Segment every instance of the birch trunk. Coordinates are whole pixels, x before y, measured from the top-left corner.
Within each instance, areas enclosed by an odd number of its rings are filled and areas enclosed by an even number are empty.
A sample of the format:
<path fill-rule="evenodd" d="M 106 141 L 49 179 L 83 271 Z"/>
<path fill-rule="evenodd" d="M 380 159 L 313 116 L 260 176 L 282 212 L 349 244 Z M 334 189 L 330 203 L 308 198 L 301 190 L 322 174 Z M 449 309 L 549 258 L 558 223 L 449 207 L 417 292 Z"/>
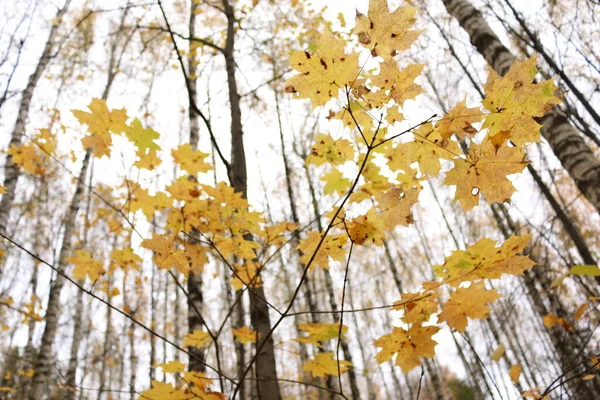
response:
<path fill-rule="evenodd" d="M 600 161 L 595 156 L 590 148 L 574 127 L 570 125 L 566 113 L 560 108 L 555 106 L 544 117 L 537 119 L 542 125 L 541 133 L 549 143 L 554 153 L 585 197 L 600 214 Z M 471 42 L 494 70 L 500 75 L 506 74 L 516 58 L 501 42 L 489 26 L 482 15 L 466 0 L 443 0 L 447 10 L 454 17 L 470 37 Z"/>
<path fill-rule="evenodd" d="M 53 353 L 52 349 L 57 330 L 60 311 L 60 295 L 66 279 L 60 273 L 64 273 L 66 266 L 66 258 L 70 256 L 72 240 L 75 226 L 75 219 L 80 207 L 81 197 L 84 190 L 84 184 L 88 169 L 91 152 L 89 148 L 85 154 L 74 194 L 65 218 L 65 225 L 62 244 L 59 255 L 57 267 L 58 273 L 50 288 L 48 304 L 46 308 L 46 313 L 44 318 L 46 323 L 42 337 L 41 345 L 38 353 L 38 357 L 34 367 L 35 372 L 33 378 L 32 387 L 29 398 L 31 400 L 39 400 L 44 392 L 50 372 Z"/>
<path fill-rule="evenodd" d="M 31 101 L 33 97 L 34 91 L 45 70 L 53 57 L 53 52 L 55 45 L 56 37 L 64 16 L 70 6 L 71 0 L 66 0 L 65 4 L 58 11 L 53 21 L 50 32 L 46 41 L 43 52 L 33 73 L 29 78 L 28 82 L 22 94 L 15 124 L 11 136 L 9 146 L 18 146 L 21 144 L 30 109 Z M 7 227 L 10 211 L 12 207 L 15 196 L 17 183 L 20 173 L 16 165 L 13 163 L 11 155 L 7 155 L 5 163 L 4 184 L 6 190 L 0 201 L 0 233 L 7 234 Z"/>

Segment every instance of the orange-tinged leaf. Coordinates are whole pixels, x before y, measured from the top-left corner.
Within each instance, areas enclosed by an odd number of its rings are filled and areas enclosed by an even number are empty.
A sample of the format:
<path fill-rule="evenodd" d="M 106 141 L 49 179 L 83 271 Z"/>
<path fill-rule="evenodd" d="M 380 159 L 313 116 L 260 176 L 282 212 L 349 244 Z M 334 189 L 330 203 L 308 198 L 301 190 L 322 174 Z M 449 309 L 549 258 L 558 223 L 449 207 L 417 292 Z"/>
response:
<path fill-rule="evenodd" d="M 295 51 L 290 54 L 289 60 L 291 67 L 302 73 L 287 80 L 285 91 L 296 94 L 298 98 L 310 98 L 314 107 L 322 106 L 332 98 L 337 98 L 339 90 L 352 83 L 359 73 L 358 56 L 357 52 L 346 56 L 344 49 L 346 43 L 329 32 L 325 32 L 319 39 L 315 45 L 316 49 L 312 54 L 307 51 Z"/>
<path fill-rule="evenodd" d="M 0 185 L 0 194 L 5 194 L 6 192 L 6 187 L 2 185 Z"/>
<path fill-rule="evenodd" d="M 514 364 L 509 370 L 509 375 L 511 379 L 514 383 L 517 383 L 521 374 L 522 370 L 522 368 L 520 364 Z"/>
<path fill-rule="evenodd" d="M 552 314 L 547 314 L 543 319 L 543 323 L 547 328 L 551 328 L 557 325 L 559 325 L 570 331 L 573 329 L 571 325 L 563 318 L 556 316 L 558 315 Z"/>
<path fill-rule="evenodd" d="M 153 259 L 159 269 L 169 269 L 174 267 L 182 273 L 187 275 L 190 269 L 189 259 L 184 251 L 173 247 L 173 241 L 168 239 L 161 235 L 157 234 L 153 234 L 152 238 L 143 240 L 141 244 L 142 247 L 152 250 L 154 253 Z"/>
<path fill-rule="evenodd" d="M 412 206 L 418 202 L 418 198 L 422 188 L 418 182 L 414 185 L 405 184 L 392 187 L 389 191 L 376 193 L 377 205 L 378 214 L 387 229 L 392 229 L 399 225 L 404 226 L 410 225 L 413 221 L 411 210 Z"/>
<path fill-rule="evenodd" d="M 468 323 L 467 317 L 473 319 L 486 318 L 490 310 L 486 304 L 494 301 L 502 296 L 494 290 L 485 290 L 483 282 L 477 282 L 472 284 L 467 288 L 460 287 L 453 293 L 448 301 L 443 306 L 443 310 L 438 317 L 440 321 L 446 321 L 453 328 L 461 332 L 464 332 Z"/>
<path fill-rule="evenodd" d="M 386 228 L 383 220 L 381 216 L 371 209 L 368 213 L 357 218 L 355 218 L 347 222 L 347 228 L 351 239 L 356 245 L 372 244 L 379 246 L 383 245 L 383 241 L 385 237 L 385 232 Z"/>
<path fill-rule="evenodd" d="M 395 365 L 400 366 L 405 374 L 421 364 L 420 358 L 429 358 L 434 357 L 436 342 L 431 337 L 438 332 L 440 328 L 433 326 L 413 326 L 407 330 L 399 327 L 394 327 L 392 333 L 381 337 L 375 341 L 374 345 L 383 349 L 376 354 L 376 359 L 380 364 L 391 359 L 396 354 Z"/>
<path fill-rule="evenodd" d="M 456 287 L 462 282 L 468 281 L 472 282 L 481 279 L 498 279 L 504 274 L 522 275 L 524 270 L 531 268 L 535 264 L 529 257 L 517 255 L 526 247 L 532 235 L 517 236 L 513 235 L 503 243 L 501 247 L 496 247 L 496 241 L 485 238 L 470 246 L 465 250 L 456 250 L 448 257 L 443 265 L 434 265 L 434 272 L 445 281 Z"/>
<path fill-rule="evenodd" d="M 328 352 L 316 354 L 314 358 L 307 361 L 304 366 L 303 370 L 310 373 L 314 377 L 339 376 L 339 373 L 344 373 L 349 370 L 352 364 L 348 361 L 344 360 L 335 360 L 333 357 L 333 352 Z M 337 369 L 339 364 L 339 370 Z"/>
<path fill-rule="evenodd" d="M 241 328 L 232 328 L 232 332 L 235 337 L 240 343 L 244 344 L 251 343 L 255 343 L 257 338 L 257 332 L 253 330 L 246 326 L 242 326 Z"/>
<path fill-rule="evenodd" d="M 260 276 L 260 270 L 258 265 L 254 260 L 249 259 L 243 264 L 235 264 L 235 273 L 232 278 L 231 285 L 235 290 L 239 290 L 247 286 L 252 288 L 256 287 L 260 287 L 262 284 L 262 280 Z"/>
<path fill-rule="evenodd" d="M 527 166 L 524 149 L 516 147 L 509 147 L 505 144 L 497 150 L 487 137 L 481 145 L 472 144 L 467 155 L 466 159 L 458 158 L 454 160 L 455 166 L 447 173 L 444 185 L 457 185 L 455 199 L 460 201 L 462 208 L 467 211 L 478 205 L 480 194 L 484 195 L 489 202 L 507 202 L 515 191 L 514 185 L 506 178 L 507 175 L 519 173 Z"/>
<path fill-rule="evenodd" d="M 418 9 L 417 7 L 399 7 L 390 13 L 387 2 L 387 0 L 370 0 L 368 12 L 367 16 L 357 12 L 355 32 L 360 43 L 371 51 L 374 56 L 379 56 L 385 59 L 393 58 L 398 52 L 408 49 L 421 33 L 422 31 L 410 30 L 416 21 L 415 15 Z"/>
<path fill-rule="evenodd" d="M 578 308 L 575 313 L 573 318 L 574 322 L 576 322 L 580 320 L 583 316 L 589 305 L 589 303 L 585 303 L 578 307 Z"/>

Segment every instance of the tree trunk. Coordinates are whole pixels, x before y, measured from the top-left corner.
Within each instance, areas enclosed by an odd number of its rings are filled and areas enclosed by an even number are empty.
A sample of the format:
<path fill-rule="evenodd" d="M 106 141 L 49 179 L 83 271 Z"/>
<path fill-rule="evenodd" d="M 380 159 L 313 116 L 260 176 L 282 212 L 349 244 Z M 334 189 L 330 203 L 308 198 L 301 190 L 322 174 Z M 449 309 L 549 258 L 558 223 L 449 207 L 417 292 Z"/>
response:
<path fill-rule="evenodd" d="M 31 392 L 29 398 L 31 400 L 39 400 L 44 392 L 50 372 L 53 353 L 52 349 L 58 325 L 58 321 L 60 310 L 60 295 L 66 279 L 59 272 L 50 288 L 48 304 L 46 309 L 46 313 L 44 318 L 46 323 L 42 337 L 41 345 L 38 353 L 38 357 L 34 367 L 34 373 Z M 75 220 L 79 210 L 82 193 L 91 155 L 91 149 L 88 149 L 85 154 L 74 194 L 65 218 L 65 225 L 63 237 L 63 242 L 60 251 L 58 261 L 57 270 L 64 273 L 66 266 L 66 258 L 70 256 L 72 239 L 75 226 Z"/>
<path fill-rule="evenodd" d="M 246 160 L 241 115 L 240 99 L 235 74 L 236 65 L 234 56 L 235 42 L 235 26 L 236 22 L 233 8 L 228 0 L 223 0 L 224 11 L 227 18 L 227 37 L 224 52 L 226 67 L 229 99 L 231 111 L 231 135 L 232 139 L 231 152 L 232 152 L 230 177 L 232 186 L 236 192 L 240 192 L 244 198 L 247 198 L 247 179 Z M 252 324 L 258 335 L 257 348 L 263 348 L 256 357 L 256 376 L 257 382 L 256 386 L 259 398 L 277 400 L 281 399 L 274 351 L 274 341 L 271 333 L 271 324 L 268 304 L 263 300 L 265 297 L 264 286 L 258 286 L 249 293 L 250 301 L 250 311 Z"/>
<path fill-rule="evenodd" d="M 555 105 L 544 117 L 537 119 L 542 125 L 541 133 L 549 143 L 554 153 L 582 193 L 595 209 L 600 213 L 600 163 L 584 140 L 573 126 L 571 126 L 565 112 Z M 471 42 L 494 70 L 500 75 L 506 74 L 516 59 L 509 49 L 505 47 L 491 29 L 481 14 L 466 0 L 443 0 L 448 12 L 454 16 L 463 29 L 469 34 Z"/>
<path fill-rule="evenodd" d="M 54 50 L 56 37 L 64 16 L 70 6 L 71 0 L 66 0 L 65 4 L 58 11 L 53 20 L 50 32 L 46 41 L 42 55 L 32 75 L 30 75 L 28 82 L 22 94 L 15 125 L 11 134 L 11 138 L 9 146 L 20 146 L 29 114 L 31 101 L 36 87 L 45 70 L 52 59 Z M 0 233 L 8 234 L 8 221 L 11 208 L 15 197 L 17 182 L 20 173 L 16 165 L 13 163 L 11 155 L 7 155 L 4 170 L 4 185 L 6 190 L 0 201 Z"/>

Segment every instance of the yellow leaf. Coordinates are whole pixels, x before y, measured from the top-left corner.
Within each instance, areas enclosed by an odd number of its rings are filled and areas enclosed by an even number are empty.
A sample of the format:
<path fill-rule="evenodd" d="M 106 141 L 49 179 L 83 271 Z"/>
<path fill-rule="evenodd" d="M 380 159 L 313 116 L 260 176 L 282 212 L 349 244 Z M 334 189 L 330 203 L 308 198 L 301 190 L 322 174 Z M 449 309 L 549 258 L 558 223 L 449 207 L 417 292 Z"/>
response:
<path fill-rule="evenodd" d="M 489 128 L 489 135 L 493 136 L 501 132 L 510 132 L 510 140 L 519 146 L 529 142 L 540 142 L 539 132 L 541 127 L 532 117 L 540 117 L 547 113 L 552 107 L 562 101 L 556 94 L 557 88 L 552 79 L 537 83 L 532 83 L 533 79 L 538 72 L 536 66 L 537 59 L 533 57 L 522 62 L 516 61 L 507 74 L 501 77 L 492 70 L 484 87 L 486 96 L 482 103 L 485 108 L 491 112 L 484 121 L 483 128 Z"/>
<path fill-rule="evenodd" d="M 127 138 L 137 146 L 139 150 L 145 151 L 146 150 L 155 151 L 161 148 L 153 141 L 159 138 L 159 133 L 150 128 L 144 128 L 141 122 L 137 117 L 132 122 L 128 127 L 126 134 Z"/>
<path fill-rule="evenodd" d="M 517 383 L 521 374 L 522 370 L 522 368 L 520 364 L 516 364 L 512 366 L 509 371 L 509 375 L 511 379 L 514 383 Z"/>
<path fill-rule="evenodd" d="M 491 355 L 491 359 L 494 361 L 499 361 L 505 353 L 505 346 L 502 344 L 500 344 L 494 351 Z"/>
<path fill-rule="evenodd" d="M 307 361 L 303 368 L 304 371 L 309 372 L 314 377 L 339 376 L 339 373 L 344 373 L 349 370 L 352 364 L 348 361 L 344 360 L 335 360 L 333 357 L 333 352 L 329 352 L 316 354 L 314 358 Z M 338 369 L 338 364 L 339 366 L 339 372 Z"/>
<path fill-rule="evenodd" d="M 333 235 L 329 234 L 325 238 L 311 265 L 311 269 L 317 266 L 319 266 L 326 269 L 329 268 L 329 257 L 336 261 L 342 261 L 345 259 L 346 253 L 344 246 L 347 240 L 347 235 Z M 308 236 L 300 241 L 298 248 L 302 252 L 301 261 L 305 266 L 310 261 L 317 246 L 322 237 L 320 232 L 310 231 L 306 233 Z"/>
<path fill-rule="evenodd" d="M 190 396 L 180 389 L 174 387 L 170 384 L 158 381 L 152 380 L 152 388 L 144 391 L 140 395 L 139 399 L 150 400 L 163 400 L 167 399 L 172 400 L 186 400 L 190 398 Z"/>
<path fill-rule="evenodd" d="M 186 334 L 183 338 L 183 347 L 193 347 L 202 348 L 206 347 L 210 344 L 211 340 L 210 335 L 206 332 L 199 330 L 194 330 L 193 332 Z"/>
<path fill-rule="evenodd" d="M 173 156 L 175 163 L 179 164 L 180 168 L 192 175 L 196 175 L 199 173 L 207 172 L 213 169 L 212 165 L 203 161 L 210 155 L 197 150 L 192 150 L 192 146 L 189 144 L 182 144 L 175 150 L 170 151 L 172 156 Z"/>
<path fill-rule="evenodd" d="M 385 232 L 386 228 L 383 219 L 372 208 L 368 213 L 357 218 L 348 221 L 347 224 L 348 233 L 353 242 L 358 245 L 364 245 L 365 243 L 372 244 L 379 246 L 383 245 L 383 241 L 385 238 Z"/>
<path fill-rule="evenodd" d="M 237 329 L 236 328 L 232 328 L 232 330 L 233 334 L 238 341 L 243 344 L 251 343 L 255 343 L 257 338 L 257 332 L 245 326 L 242 327 Z"/>
<path fill-rule="evenodd" d="M 85 250 L 78 250 L 74 252 L 76 255 L 66 259 L 67 262 L 74 265 L 73 273 L 73 277 L 77 279 L 85 279 L 88 275 L 91 280 L 95 280 L 99 279 L 101 275 L 105 273 L 105 271 L 102 266 L 102 262 L 93 259 L 90 253 Z"/>
<path fill-rule="evenodd" d="M 443 310 L 438 317 L 440 321 L 446 321 L 453 328 L 460 332 L 464 332 L 468 323 L 467 317 L 473 319 L 485 318 L 490 310 L 485 304 L 492 302 L 501 297 L 503 297 L 494 290 L 485 290 L 484 286 L 484 282 L 472 283 L 468 288 L 458 288 L 444 305 Z"/>
<path fill-rule="evenodd" d="M 418 9 L 417 7 L 400 7 L 390 14 L 388 6 L 387 0 L 370 0 L 369 4 L 368 17 L 357 12 L 355 33 L 357 34 L 359 42 L 370 50 L 373 56 L 379 56 L 385 59 L 393 58 L 400 51 L 407 50 L 422 32 L 410 29 L 416 21 L 415 15 Z"/>
<path fill-rule="evenodd" d="M 326 162 L 332 165 L 339 165 L 354 159 L 355 152 L 351 142 L 347 140 L 343 139 L 334 140 L 329 134 L 317 134 L 315 138 L 315 143 L 311 149 L 311 155 L 308 156 L 306 161 L 309 165 L 311 163 L 319 166 Z"/>
<path fill-rule="evenodd" d="M 478 205 L 480 194 L 484 195 L 489 202 L 504 202 L 509 200 L 515 189 L 511 182 L 506 177 L 507 175 L 520 173 L 527 165 L 523 148 L 509 147 L 505 144 L 497 150 L 490 139 L 486 138 L 481 145 L 472 143 L 466 158 L 456 158 L 454 168 L 447 173 L 444 185 L 457 185 L 455 199 L 460 200 L 462 208 L 467 211 Z"/>
<path fill-rule="evenodd" d="M 393 99 L 401 107 L 405 101 L 411 99 L 415 99 L 419 94 L 424 93 L 422 87 L 413 82 L 421 73 L 426 64 L 410 64 L 404 69 L 400 71 L 396 59 L 390 58 L 380 64 L 380 71 L 378 75 L 371 76 L 373 84 L 385 92 L 389 99 Z"/>
<path fill-rule="evenodd" d="M 380 364 L 391 359 L 396 354 L 395 365 L 400 366 L 405 374 L 421 364 L 420 357 L 429 358 L 434 357 L 436 342 L 431 337 L 438 332 L 440 328 L 433 326 L 413 326 L 407 330 L 399 327 L 394 327 L 392 333 L 381 337 L 375 341 L 374 345 L 383 349 L 376 354 L 376 359 Z"/>
<path fill-rule="evenodd" d="M 324 191 L 325 195 L 336 193 L 340 195 L 344 194 L 349 187 L 350 187 L 352 183 L 350 179 L 344 178 L 341 172 L 337 169 L 333 169 L 332 171 L 324 175 L 319 179 L 325 182 Z"/>
<path fill-rule="evenodd" d="M 531 235 L 517 236 L 513 235 L 503 243 L 501 247 L 496 247 L 496 241 L 485 238 L 470 246 L 465 250 L 456 250 L 448 257 L 443 265 L 434 265 L 434 273 L 456 288 L 462 282 L 467 281 L 471 282 L 481 279 L 498 279 L 504 274 L 522 275 L 524 270 L 531 268 L 535 264 L 529 257 L 516 255 L 522 252 L 529 242 Z"/>
<path fill-rule="evenodd" d="M 164 374 L 165 373 L 179 373 L 184 371 L 186 366 L 187 365 L 177 360 L 176 360 L 165 363 L 162 363 L 157 365 L 157 366 L 162 368 Z"/>
<path fill-rule="evenodd" d="M 5 194 L 6 192 L 6 187 L 2 185 L 0 185 L 0 194 Z"/>
<path fill-rule="evenodd" d="M 587 276 L 596 277 L 600 276 L 600 268 L 597 267 L 599 266 L 593 265 L 576 265 L 572 267 L 571 267 L 567 274 L 582 275 Z"/>
<path fill-rule="evenodd" d="M 285 90 L 288 93 L 296 94 L 298 98 L 310 98 L 314 107 L 322 106 L 332 98 L 337 98 L 339 90 L 352 83 L 359 73 L 358 56 L 357 52 L 346 56 L 344 49 L 345 42 L 337 38 L 330 31 L 321 35 L 315 46 L 316 50 L 312 54 L 307 51 L 295 51 L 290 54 L 289 60 L 292 67 L 302 73 L 287 80 Z"/>
<path fill-rule="evenodd" d="M 309 336 L 293 339 L 296 341 L 302 343 L 315 345 L 320 348 L 322 348 L 322 342 L 336 338 L 340 335 L 340 324 L 338 323 L 329 324 L 323 323 L 314 323 L 312 324 L 299 324 L 298 327 L 299 331 L 307 332 Z M 349 328 L 343 324 L 341 331 L 342 338 Z"/>
<path fill-rule="evenodd" d="M 110 132 L 117 134 L 127 132 L 130 128 L 126 125 L 127 114 L 125 109 L 115 110 L 109 111 L 105 101 L 101 99 L 94 98 L 88 107 L 92 113 L 78 110 L 72 110 L 73 115 L 78 119 L 80 123 L 88 125 L 88 131 L 91 135 L 81 139 L 85 148 L 91 148 L 94 156 L 99 157 L 111 155 L 109 147 L 112 143 Z"/>
<path fill-rule="evenodd" d="M 466 97 L 462 102 L 458 104 L 447 113 L 441 120 L 437 122 L 437 128 L 439 131 L 442 138 L 448 139 L 455 133 L 459 139 L 466 137 L 472 138 L 478 131 L 471 124 L 480 122 L 484 119 L 485 115 L 481 110 L 480 107 L 468 108 L 466 102 Z"/>

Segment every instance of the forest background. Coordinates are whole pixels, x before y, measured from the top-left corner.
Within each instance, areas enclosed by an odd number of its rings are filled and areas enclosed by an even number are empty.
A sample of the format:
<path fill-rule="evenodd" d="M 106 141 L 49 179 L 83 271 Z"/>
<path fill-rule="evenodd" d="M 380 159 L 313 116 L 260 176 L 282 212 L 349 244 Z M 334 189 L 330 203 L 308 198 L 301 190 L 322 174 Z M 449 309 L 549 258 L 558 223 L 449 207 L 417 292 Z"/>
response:
<path fill-rule="evenodd" d="M 598 393 L 598 269 L 600 190 L 598 2 L 573 0 L 523 3 L 509 0 L 384 2 L 230 1 L 3 1 L 0 64 L 0 129 L 4 153 L 0 227 L 4 260 L 0 270 L 0 391 L 2 398 L 343 398 L 594 398 Z M 471 184 L 459 169 L 461 162 L 490 179 Z M 309 76 L 314 69 L 326 78 Z"/>

